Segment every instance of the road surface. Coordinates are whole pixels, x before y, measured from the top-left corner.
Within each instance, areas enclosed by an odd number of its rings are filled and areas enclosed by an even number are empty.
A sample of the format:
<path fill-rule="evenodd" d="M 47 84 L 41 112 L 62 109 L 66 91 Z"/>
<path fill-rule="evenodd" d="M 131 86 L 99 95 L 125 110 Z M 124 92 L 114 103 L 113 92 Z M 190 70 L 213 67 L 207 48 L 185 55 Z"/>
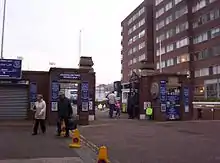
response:
<path fill-rule="evenodd" d="M 106 145 L 111 159 L 116 163 L 149 163 L 147 162 L 156 163 L 220 163 L 220 152 L 219 148 L 220 144 L 219 138 L 220 136 L 220 121 L 205 121 L 201 122 L 197 121 L 187 122 L 153 122 L 134 120 L 129 120 L 124 118 L 120 119 L 114 119 L 108 120 L 106 112 L 99 112 L 97 119 L 92 125 L 80 128 L 81 134 L 88 140 L 97 146 Z"/>

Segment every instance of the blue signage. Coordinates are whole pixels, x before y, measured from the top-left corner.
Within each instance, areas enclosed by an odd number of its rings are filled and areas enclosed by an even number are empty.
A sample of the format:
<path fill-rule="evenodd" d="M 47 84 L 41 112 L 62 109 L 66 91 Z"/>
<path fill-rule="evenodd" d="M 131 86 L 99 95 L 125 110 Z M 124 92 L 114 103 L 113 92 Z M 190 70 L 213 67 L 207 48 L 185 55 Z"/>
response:
<path fill-rule="evenodd" d="M 185 112 L 189 112 L 189 88 L 188 87 L 184 87 L 183 90 L 183 100 L 184 104 Z"/>
<path fill-rule="evenodd" d="M 89 97 L 89 86 L 88 82 L 82 82 L 81 85 L 81 96 L 82 100 L 84 100 L 88 101 Z"/>
<path fill-rule="evenodd" d="M 22 75 L 22 69 L 21 71 L 22 66 L 22 62 L 21 60 L 9 59 L 0 59 L 0 79 L 21 79 Z"/>
<path fill-rule="evenodd" d="M 60 74 L 60 79 L 73 80 L 80 80 L 80 74 L 71 74 L 67 73 L 64 73 Z"/>
<path fill-rule="evenodd" d="M 51 86 L 51 101 L 53 102 L 57 102 L 59 97 L 59 93 L 60 87 L 59 82 L 55 81 L 52 81 Z"/>
<path fill-rule="evenodd" d="M 174 93 L 175 92 L 170 92 L 169 94 L 168 92 L 167 99 L 167 118 L 170 120 L 175 120 L 180 118 L 179 113 L 178 104 L 177 106 L 179 98 L 178 96 L 180 96 Z"/>
<path fill-rule="evenodd" d="M 160 81 L 160 96 L 161 108 L 161 112 L 166 112 L 166 107 L 167 97 L 166 82 L 167 81 Z"/>
<path fill-rule="evenodd" d="M 37 83 L 31 82 L 30 85 L 30 89 L 29 87 L 30 93 L 30 98 L 29 96 L 30 102 L 35 102 L 37 98 Z"/>

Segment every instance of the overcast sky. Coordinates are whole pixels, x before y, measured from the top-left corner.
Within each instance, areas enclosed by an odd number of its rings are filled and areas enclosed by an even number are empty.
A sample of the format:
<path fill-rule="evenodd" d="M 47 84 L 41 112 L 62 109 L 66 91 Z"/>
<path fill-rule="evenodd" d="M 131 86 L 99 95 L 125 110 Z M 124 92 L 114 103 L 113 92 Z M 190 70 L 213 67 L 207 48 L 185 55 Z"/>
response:
<path fill-rule="evenodd" d="M 7 0 L 6 24 L 5 31 L 4 58 L 15 58 L 20 55 L 24 58 L 23 65 L 23 69 L 40 70 L 49 70 L 49 62 L 55 62 L 57 67 L 77 67 L 79 55 L 79 30 L 82 29 L 82 55 L 93 57 L 95 71 L 97 72 L 97 83 L 109 83 L 116 80 L 120 80 L 121 76 L 120 72 L 121 70 L 120 58 L 121 46 L 121 34 L 120 36 L 121 28 L 120 23 L 126 16 L 142 2 L 142 0 Z M 3 0 L 1 0 L 1 23 L 2 21 Z"/>

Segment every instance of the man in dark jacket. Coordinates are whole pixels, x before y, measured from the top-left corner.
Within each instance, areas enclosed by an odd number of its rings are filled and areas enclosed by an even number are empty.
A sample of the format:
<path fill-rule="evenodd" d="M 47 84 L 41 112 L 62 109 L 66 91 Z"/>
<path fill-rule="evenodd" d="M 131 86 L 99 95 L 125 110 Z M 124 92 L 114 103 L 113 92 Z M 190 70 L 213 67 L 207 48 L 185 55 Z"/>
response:
<path fill-rule="evenodd" d="M 64 92 L 60 92 L 59 94 L 58 109 L 58 114 L 57 131 L 57 135 L 60 136 L 61 132 L 61 125 L 63 120 L 65 124 L 65 130 L 66 132 L 65 137 L 69 137 L 69 119 L 73 113 L 71 104 L 69 99 L 65 97 L 65 96 Z"/>

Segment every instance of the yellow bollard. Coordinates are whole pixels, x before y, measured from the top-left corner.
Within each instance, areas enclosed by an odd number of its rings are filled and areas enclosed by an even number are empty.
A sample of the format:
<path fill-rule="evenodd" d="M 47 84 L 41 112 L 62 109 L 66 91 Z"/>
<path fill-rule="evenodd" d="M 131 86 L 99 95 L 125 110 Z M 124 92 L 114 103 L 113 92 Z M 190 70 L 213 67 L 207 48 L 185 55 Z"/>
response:
<path fill-rule="evenodd" d="M 69 145 L 70 148 L 80 148 L 81 147 L 80 140 L 80 134 L 78 129 L 77 129 L 73 131 L 72 138 L 72 143 L 70 144 Z"/>
<path fill-rule="evenodd" d="M 109 163 L 107 150 L 106 146 L 101 146 L 99 149 L 98 158 L 97 163 Z"/>

